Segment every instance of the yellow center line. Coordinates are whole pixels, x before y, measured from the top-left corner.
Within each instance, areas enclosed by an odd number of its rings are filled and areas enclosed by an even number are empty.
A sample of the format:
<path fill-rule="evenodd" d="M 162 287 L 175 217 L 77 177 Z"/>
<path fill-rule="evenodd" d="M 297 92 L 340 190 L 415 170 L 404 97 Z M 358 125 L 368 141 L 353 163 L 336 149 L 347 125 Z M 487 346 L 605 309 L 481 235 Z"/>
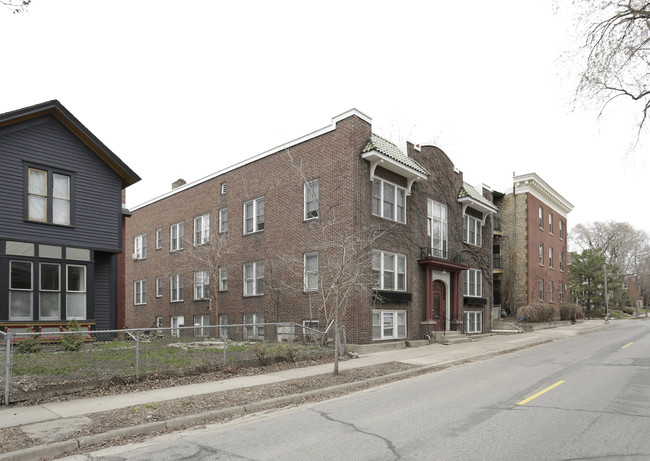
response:
<path fill-rule="evenodd" d="M 631 345 L 635 343 L 633 342 L 631 342 L 627 344 L 623 346 L 622 345 L 622 349 L 626 348 Z"/>
<path fill-rule="evenodd" d="M 517 403 L 517 405 L 524 405 L 527 403 L 540 396 L 565 382 L 565 380 L 560 380 L 554 384 L 531 396 Z"/>

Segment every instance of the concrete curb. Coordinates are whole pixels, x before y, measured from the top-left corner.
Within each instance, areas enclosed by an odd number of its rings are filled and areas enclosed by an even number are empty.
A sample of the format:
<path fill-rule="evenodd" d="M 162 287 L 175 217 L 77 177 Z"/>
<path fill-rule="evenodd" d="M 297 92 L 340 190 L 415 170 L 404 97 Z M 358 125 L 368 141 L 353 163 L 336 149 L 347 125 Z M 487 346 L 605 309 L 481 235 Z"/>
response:
<path fill-rule="evenodd" d="M 408 378 L 448 368 L 457 365 L 479 361 L 560 340 L 560 338 L 550 338 L 522 345 L 489 352 L 462 359 L 457 359 L 430 365 L 417 366 L 412 369 L 358 381 L 300 393 L 254 402 L 241 406 L 232 407 L 195 414 L 182 416 L 165 421 L 161 421 L 122 428 L 100 434 L 91 435 L 65 441 L 45 444 L 6 453 L 0 453 L 0 461 L 31 461 L 60 455 L 67 452 L 94 445 L 119 437 L 143 435 L 159 432 L 204 424 L 217 417 L 254 413 L 286 405 L 303 403 L 308 398 L 345 390 L 365 384 L 379 385 L 386 382 Z M 606 327 L 591 329 L 580 334 L 598 331 Z"/>

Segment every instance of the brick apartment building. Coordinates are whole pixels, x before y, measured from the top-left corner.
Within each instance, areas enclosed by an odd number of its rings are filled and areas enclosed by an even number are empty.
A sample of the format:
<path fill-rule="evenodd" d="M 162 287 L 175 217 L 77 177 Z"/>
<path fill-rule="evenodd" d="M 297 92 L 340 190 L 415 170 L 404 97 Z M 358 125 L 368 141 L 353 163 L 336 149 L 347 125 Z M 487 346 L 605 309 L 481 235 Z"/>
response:
<path fill-rule="evenodd" d="M 313 294 L 327 275 L 333 251 L 322 243 L 341 240 L 347 236 L 370 235 L 372 246 L 367 252 L 367 293 L 355 293 L 341 322 L 345 325 L 348 343 L 420 339 L 434 330 L 486 331 L 490 329 L 492 284 L 492 216 L 497 210 L 488 191 L 478 191 L 463 181 L 463 175 L 438 147 L 407 144 L 406 152 L 372 132 L 371 118 L 354 109 L 333 119 L 331 125 L 194 182 L 178 182 L 171 191 L 134 208 L 127 224 L 126 253 L 126 327 L 175 327 L 179 325 L 252 324 L 276 322 L 295 322 L 324 330 L 327 326 L 325 314 L 314 307 Z"/>
<path fill-rule="evenodd" d="M 494 294 L 495 304 L 501 306 L 512 315 L 516 315 L 516 309 L 528 304 L 549 303 L 555 306 L 558 316 L 560 304 L 567 302 L 568 289 L 567 284 L 568 262 L 567 237 L 567 217 L 573 206 L 535 173 L 531 173 L 513 177 L 513 191 L 502 194 L 494 194 L 494 203 L 500 208 L 494 229 L 493 257 L 494 261 Z"/>

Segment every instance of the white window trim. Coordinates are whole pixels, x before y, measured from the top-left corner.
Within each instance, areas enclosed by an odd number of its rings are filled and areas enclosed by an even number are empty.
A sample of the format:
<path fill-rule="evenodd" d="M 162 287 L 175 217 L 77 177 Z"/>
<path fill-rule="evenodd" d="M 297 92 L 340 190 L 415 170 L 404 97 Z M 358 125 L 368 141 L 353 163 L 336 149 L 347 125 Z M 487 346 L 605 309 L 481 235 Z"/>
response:
<path fill-rule="evenodd" d="M 372 202 L 371 205 L 371 211 L 374 216 L 377 216 L 394 221 L 399 223 L 406 224 L 407 220 L 406 218 L 407 210 L 406 200 L 407 194 L 406 189 L 391 182 L 376 177 L 372 179 L 371 186 L 371 203 L 375 197 L 372 191 L 375 182 L 380 183 L 379 205 L 379 209 L 377 214 L 372 208 Z M 393 206 L 393 216 L 384 216 L 384 204 L 386 200 L 384 196 L 385 184 L 387 184 L 394 187 Z M 403 221 L 398 220 L 397 218 L 399 191 L 401 191 L 403 199 Z"/>
<path fill-rule="evenodd" d="M 540 302 L 544 302 L 544 281 L 545 280 L 541 279 L 539 281 L 539 295 L 540 299 L 539 300 Z"/>
<path fill-rule="evenodd" d="M 464 215 L 463 238 L 464 242 L 475 246 L 482 247 L 482 222 L 481 220 L 469 215 Z M 471 230 L 474 230 L 474 241 L 470 241 Z"/>
<path fill-rule="evenodd" d="M 146 259 L 147 255 L 147 239 L 146 234 L 141 234 L 134 237 L 134 247 L 133 260 L 137 260 Z"/>
<path fill-rule="evenodd" d="M 178 222 L 170 226 L 170 252 L 179 251 L 183 249 L 184 229 L 184 222 Z M 176 245 L 173 244 L 176 243 Z"/>
<path fill-rule="evenodd" d="M 246 339 L 254 339 L 252 340 L 264 339 L 265 331 L 264 322 L 265 324 L 265 319 L 264 314 L 244 314 L 243 319 L 243 338 Z M 252 322 L 247 322 L 246 317 L 252 317 Z M 250 330 L 250 334 L 248 333 Z"/>
<path fill-rule="evenodd" d="M 228 271 L 227 267 L 219 267 L 218 271 L 219 277 L 219 291 L 227 291 L 228 289 Z"/>
<path fill-rule="evenodd" d="M 205 215 L 198 216 L 194 218 L 194 246 L 205 244 L 209 242 L 209 214 L 203 214 Z"/>
<path fill-rule="evenodd" d="M 319 275 L 319 258 L 317 252 L 311 252 L 309 253 L 305 253 L 303 259 L 303 266 L 304 288 L 304 292 L 309 292 L 318 291 Z M 316 260 L 315 265 L 315 270 L 308 270 L 307 260 L 308 258 L 315 257 Z"/>
<path fill-rule="evenodd" d="M 543 243 L 540 243 L 539 246 L 539 265 L 542 266 L 544 265 L 544 247 Z"/>
<path fill-rule="evenodd" d="M 178 274 L 170 276 L 170 302 L 180 302 L 184 301 L 184 290 L 183 275 Z M 174 296 L 174 286 L 176 286 L 176 296 Z"/>
<path fill-rule="evenodd" d="M 374 341 L 406 338 L 408 329 L 407 328 L 407 315 L 406 310 L 382 310 L 372 309 L 372 340 Z M 392 335 L 385 335 L 384 314 L 392 314 Z M 403 319 L 403 333 L 400 334 L 401 327 L 400 320 L 399 322 L 401 316 Z M 377 328 L 379 328 L 379 335 L 375 334 Z M 379 319 L 379 323 L 376 322 L 377 318 Z"/>
<path fill-rule="evenodd" d="M 549 213 L 549 223 L 548 221 L 549 227 L 549 234 L 553 235 L 553 214 L 551 213 Z"/>
<path fill-rule="evenodd" d="M 261 215 L 262 219 L 260 222 L 259 207 L 260 203 L 264 203 L 264 197 L 260 197 L 255 199 L 245 202 L 243 206 L 243 231 L 244 235 L 252 234 L 257 232 L 261 232 L 264 230 L 265 222 L 265 214 L 266 209 L 264 207 L 264 213 Z M 246 209 L 248 204 L 253 204 L 252 211 L 252 231 L 247 232 L 246 227 L 246 222 L 248 217 L 246 213 Z"/>
<path fill-rule="evenodd" d="M 431 199 L 428 199 L 428 213 L 427 234 L 430 238 L 430 243 L 432 250 L 436 249 L 440 251 L 439 257 L 443 259 L 447 259 L 448 245 L 448 211 L 447 206 Z M 440 222 L 440 235 L 437 242 L 437 246 L 434 246 L 433 226 L 434 222 Z M 439 207 L 441 216 L 440 218 L 434 216 L 434 207 Z"/>
<path fill-rule="evenodd" d="M 481 298 L 483 293 L 482 280 L 482 271 L 479 269 L 469 269 L 463 271 L 463 296 L 470 297 Z M 474 279 L 474 288 L 472 291 L 471 288 L 472 287 L 470 274 L 472 274 Z"/>
<path fill-rule="evenodd" d="M 373 288 L 378 290 L 391 291 L 405 292 L 407 285 L 407 260 L 405 255 L 378 250 L 373 250 L 373 265 L 372 270 L 374 275 L 375 271 L 379 270 L 379 284 L 373 282 Z M 388 287 L 384 285 L 385 265 L 386 258 L 393 258 L 393 287 Z M 399 287 L 399 274 L 403 274 L 404 284 L 403 288 Z M 403 273 L 398 270 L 400 260 L 403 260 L 404 264 L 404 269 Z M 377 268 L 374 263 L 376 255 L 379 255 L 380 266 Z"/>
<path fill-rule="evenodd" d="M 206 271 L 198 271 L 194 273 L 194 301 L 203 300 L 209 300 L 209 273 Z"/>
<path fill-rule="evenodd" d="M 33 280 L 34 276 L 34 266 L 32 261 L 11 260 L 9 266 L 9 312 L 9 321 L 18 320 L 33 320 L 34 302 L 34 284 Z M 26 263 L 30 265 L 30 288 L 11 288 L 11 267 L 12 263 Z M 26 293 L 30 293 L 30 312 L 29 316 L 19 316 L 11 315 L 11 296 L 13 292 Z"/>
<path fill-rule="evenodd" d="M 162 297 L 163 291 L 163 286 L 162 277 L 160 276 L 158 277 L 156 277 L 156 298 L 158 298 Z"/>
<path fill-rule="evenodd" d="M 162 228 L 158 228 L 160 229 L 156 229 L 155 235 L 156 237 L 155 249 L 158 250 L 158 249 L 162 249 Z"/>
<path fill-rule="evenodd" d="M 134 282 L 134 305 L 146 305 L 146 280 L 138 280 Z M 139 302 L 138 300 L 139 297 Z"/>
<path fill-rule="evenodd" d="M 260 294 L 258 291 L 258 283 L 261 279 L 264 285 L 264 261 L 257 261 L 243 264 L 243 295 L 246 297 L 260 296 L 264 295 L 264 286 L 262 286 L 262 291 Z M 251 280 L 253 281 L 253 292 L 249 294 L 247 288 L 249 279 L 246 278 L 246 267 L 252 264 L 252 272 L 253 276 Z M 261 272 L 263 276 L 259 277 L 259 272 Z"/>
<path fill-rule="evenodd" d="M 482 329 L 483 313 L 479 311 L 464 311 L 464 321 L 465 333 L 481 333 Z"/>
<path fill-rule="evenodd" d="M 549 263 L 549 268 L 553 269 L 554 268 L 553 255 L 553 248 L 551 247 L 548 248 L 549 255 L 548 253 Z"/>
<path fill-rule="evenodd" d="M 223 208 L 219 210 L 219 233 L 223 233 L 227 232 L 228 228 L 228 210 L 227 208 Z"/>
<path fill-rule="evenodd" d="M 540 206 L 539 209 L 539 227 L 542 231 L 544 228 L 544 226 L 543 207 Z"/>
<path fill-rule="evenodd" d="M 553 281 L 549 281 L 549 303 L 553 303 L 554 301 L 554 296 L 553 289 L 554 289 L 553 285 Z"/>
<path fill-rule="evenodd" d="M 319 215 L 319 182 L 317 179 L 305 183 L 304 185 L 303 202 L 304 208 L 303 218 L 305 221 L 310 220 L 317 219 Z M 315 204 L 314 208 L 310 211 L 308 208 L 308 203 L 312 203 L 313 201 Z M 308 198 L 313 199 L 308 201 Z"/>

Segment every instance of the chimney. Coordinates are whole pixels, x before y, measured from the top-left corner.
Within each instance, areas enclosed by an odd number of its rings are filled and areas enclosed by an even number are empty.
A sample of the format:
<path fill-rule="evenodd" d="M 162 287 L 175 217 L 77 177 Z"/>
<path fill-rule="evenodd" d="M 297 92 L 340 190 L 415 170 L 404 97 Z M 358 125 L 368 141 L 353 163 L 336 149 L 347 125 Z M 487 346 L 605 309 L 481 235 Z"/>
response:
<path fill-rule="evenodd" d="M 186 182 L 184 179 L 180 178 L 178 180 L 172 183 L 172 190 L 173 190 L 186 184 Z"/>

